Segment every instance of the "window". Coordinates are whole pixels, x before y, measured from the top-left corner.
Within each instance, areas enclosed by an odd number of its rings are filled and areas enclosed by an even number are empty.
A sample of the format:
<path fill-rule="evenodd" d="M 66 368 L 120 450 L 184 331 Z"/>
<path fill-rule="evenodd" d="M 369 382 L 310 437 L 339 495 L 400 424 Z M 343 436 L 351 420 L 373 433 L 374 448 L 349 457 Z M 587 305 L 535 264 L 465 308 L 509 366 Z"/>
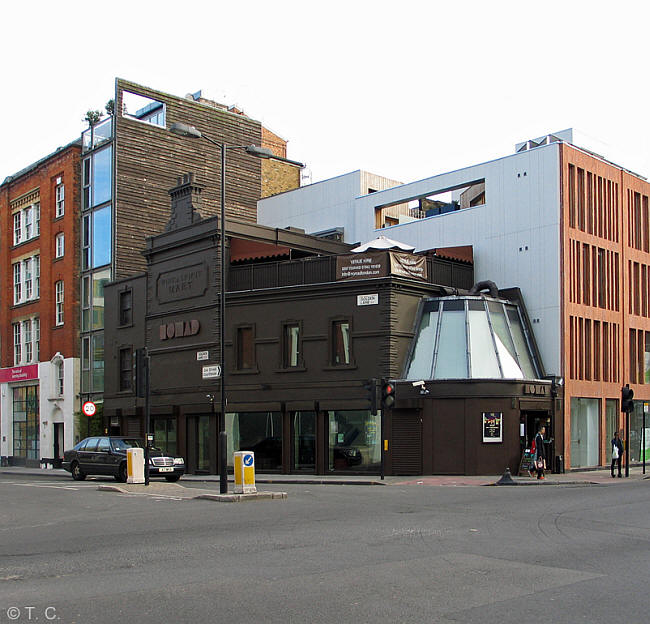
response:
<path fill-rule="evenodd" d="M 283 368 L 294 368 L 300 366 L 300 325 L 297 323 L 288 323 L 283 326 Z"/>
<path fill-rule="evenodd" d="M 64 281 L 57 281 L 55 284 L 55 321 L 57 326 L 63 325 L 64 321 Z"/>
<path fill-rule="evenodd" d="M 133 353 L 131 347 L 119 349 L 119 387 L 120 391 L 128 391 L 132 390 L 133 370 Z"/>
<path fill-rule="evenodd" d="M 132 325 L 132 290 L 127 290 L 119 293 L 119 323 L 121 326 Z"/>
<path fill-rule="evenodd" d="M 34 256 L 15 263 L 13 267 L 14 305 L 35 299 L 40 296 L 40 256 Z"/>
<path fill-rule="evenodd" d="M 56 381 L 57 385 L 56 389 L 59 396 L 62 396 L 64 393 L 64 364 L 63 360 L 60 360 L 57 365 L 57 379 Z"/>
<path fill-rule="evenodd" d="M 40 318 L 30 318 L 12 324 L 13 334 L 14 358 L 14 366 L 29 364 L 38 362 L 40 355 Z"/>
<path fill-rule="evenodd" d="M 349 365 L 351 361 L 350 354 L 350 324 L 348 320 L 337 320 L 332 323 L 332 333 L 331 344 L 332 348 L 331 357 L 331 365 Z"/>
<path fill-rule="evenodd" d="M 65 211 L 65 189 L 64 184 L 58 183 L 55 189 L 55 216 L 58 218 L 63 216 Z"/>
<path fill-rule="evenodd" d="M 65 250 L 64 233 L 58 233 L 55 238 L 55 258 L 63 258 Z"/>
<path fill-rule="evenodd" d="M 249 370 L 256 367 L 254 341 L 254 336 L 253 327 L 250 326 L 246 327 L 237 327 L 237 370 Z"/>
<path fill-rule="evenodd" d="M 13 214 L 13 240 L 14 246 L 37 237 L 40 233 L 40 203 L 37 202 Z"/>
<path fill-rule="evenodd" d="M 142 95 L 126 91 L 122 91 L 122 115 L 125 117 L 163 127 L 165 127 L 165 107 L 164 103 Z"/>

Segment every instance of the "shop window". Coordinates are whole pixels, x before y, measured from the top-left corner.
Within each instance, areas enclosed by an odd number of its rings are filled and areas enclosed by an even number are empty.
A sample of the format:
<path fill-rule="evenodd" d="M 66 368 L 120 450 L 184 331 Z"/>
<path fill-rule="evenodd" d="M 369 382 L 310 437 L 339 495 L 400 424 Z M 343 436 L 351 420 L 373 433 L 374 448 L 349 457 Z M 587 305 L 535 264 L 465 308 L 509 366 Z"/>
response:
<path fill-rule="evenodd" d="M 282 337 L 282 364 L 285 369 L 301 367 L 302 363 L 301 348 L 301 338 L 300 323 L 293 322 L 283 324 Z"/>
<path fill-rule="evenodd" d="M 131 289 L 119 292 L 119 322 L 120 326 L 128 326 L 132 324 L 132 290 Z"/>
<path fill-rule="evenodd" d="M 375 471 L 379 469 L 381 459 L 380 436 L 380 416 L 371 414 L 366 410 L 357 411 L 328 411 L 328 450 L 329 462 L 328 466 L 330 471 Z"/>
<path fill-rule="evenodd" d="M 349 320 L 337 320 L 332 322 L 331 333 L 331 362 L 332 366 L 347 365 L 351 364 L 351 351 L 350 324 Z"/>
<path fill-rule="evenodd" d="M 27 386 L 13 389 L 13 458 L 21 460 L 38 460 L 40 445 L 39 422 L 39 399 L 38 386 Z"/>
<path fill-rule="evenodd" d="M 237 327 L 237 332 L 236 343 L 237 347 L 236 354 L 237 359 L 236 366 L 237 370 L 251 370 L 256 368 L 255 350 L 254 341 L 254 328 L 250 326 Z"/>
<path fill-rule="evenodd" d="M 258 471 L 279 470 L 282 466 L 282 449 L 283 439 L 282 416 L 281 412 L 242 412 L 238 413 L 227 414 L 226 421 L 226 427 L 228 443 L 228 453 L 229 461 L 232 461 L 233 451 L 253 451 L 255 455 L 255 463 Z"/>
<path fill-rule="evenodd" d="M 120 391 L 128 391 L 132 390 L 133 374 L 133 352 L 132 347 L 128 347 L 119 349 L 119 387 Z"/>
<path fill-rule="evenodd" d="M 176 422 L 176 418 L 157 418 L 153 420 L 154 440 L 154 446 L 170 456 L 175 456 L 177 453 L 177 443 Z"/>

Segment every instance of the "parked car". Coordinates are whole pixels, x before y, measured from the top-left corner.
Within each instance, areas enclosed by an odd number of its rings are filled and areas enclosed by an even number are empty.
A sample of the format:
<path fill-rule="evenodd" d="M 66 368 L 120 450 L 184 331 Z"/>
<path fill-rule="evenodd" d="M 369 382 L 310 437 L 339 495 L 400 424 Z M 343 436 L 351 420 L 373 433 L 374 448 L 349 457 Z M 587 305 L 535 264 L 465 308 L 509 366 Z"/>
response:
<path fill-rule="evenodd" d="M 109 436 L 95 436 L 84 439 L 72 449 L 64 452 L 62 467 L 71 473 L 74 480 L 83 480 L 89 475 L 112 475 L 118 482 L 127 482 L 127 465 L 126 461 L 127 449 L 134 447 L 144 448 L 144 440 L 136 438 Z M 164 476 L 167 481 L 176 481 L 185 473 L 185 463 L 182 457 L 167 456 L 158 448 L 150 447 L 149 470 L 150 476 Z"/>

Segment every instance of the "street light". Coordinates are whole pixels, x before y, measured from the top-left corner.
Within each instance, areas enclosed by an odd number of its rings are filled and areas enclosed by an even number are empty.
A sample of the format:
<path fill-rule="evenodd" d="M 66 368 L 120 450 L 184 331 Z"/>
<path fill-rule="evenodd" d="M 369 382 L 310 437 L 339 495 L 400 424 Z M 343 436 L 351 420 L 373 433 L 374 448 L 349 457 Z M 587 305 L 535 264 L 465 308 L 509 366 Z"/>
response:
<path fill-rule="evenodd" d="M 203 138 L 220 149 L 221 159 L 221 184 L 220 193 L 221 197 L 220 216 L 220 260 L 221 264 L 220 277 L 220 322 L 219 329 L 220 343 L 221 377 L 220 395 L 221 411 L 219 417 L 219 459 L 220 481 L 220 493 L 224 494 L 228 492 L 227 475 L 227 433 L 225 429 L 226 396 L 225 339 L 225 287 L 226 273 L 225 238 L 226 234 L 225 217 L 225 186 L 226 154 L 228 150 L 239 149 L 245 150 L 249 155 L 259 158 L 275 158 L 273 153 L 268 149 L 252 145 L 247 146 L 231 145 L 216 141 L 202 133 L 193 126 L 181 123 L 172 123 L 169 131 L 179 136 L 195 139 Z"/>

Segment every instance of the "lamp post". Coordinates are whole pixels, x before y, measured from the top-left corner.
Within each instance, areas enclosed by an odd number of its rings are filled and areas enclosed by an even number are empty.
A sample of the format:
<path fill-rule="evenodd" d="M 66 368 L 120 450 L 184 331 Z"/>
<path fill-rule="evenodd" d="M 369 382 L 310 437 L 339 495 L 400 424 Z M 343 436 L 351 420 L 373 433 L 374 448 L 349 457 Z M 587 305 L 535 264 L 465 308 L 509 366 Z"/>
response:
<path fill-rule="evenodd" d="M 226 397 L 225 337 L 225 297 L 226 265 L 225 242 L 226 230 L 225 221 L 226 155 L 228 150 L 240 149 L 257 158 L 275 158 L 272 152 L 265 148 L 254 146 L 231 145 L 216 141 L 202 133 L 193 126 L 181 123 L 173 123 L 170 127 L 170 132 L 179 136 L 196 139 L 202 138 L 220 149 L 221 160 L 220 221 L 220 318 L 219 324 L 221 372 L 220 397 L 221 410 L 219 416 L 219 445 L 220 493 L 224 494 L 228 492 L 227 475 L 227 433 L 225 429 Z"/>

